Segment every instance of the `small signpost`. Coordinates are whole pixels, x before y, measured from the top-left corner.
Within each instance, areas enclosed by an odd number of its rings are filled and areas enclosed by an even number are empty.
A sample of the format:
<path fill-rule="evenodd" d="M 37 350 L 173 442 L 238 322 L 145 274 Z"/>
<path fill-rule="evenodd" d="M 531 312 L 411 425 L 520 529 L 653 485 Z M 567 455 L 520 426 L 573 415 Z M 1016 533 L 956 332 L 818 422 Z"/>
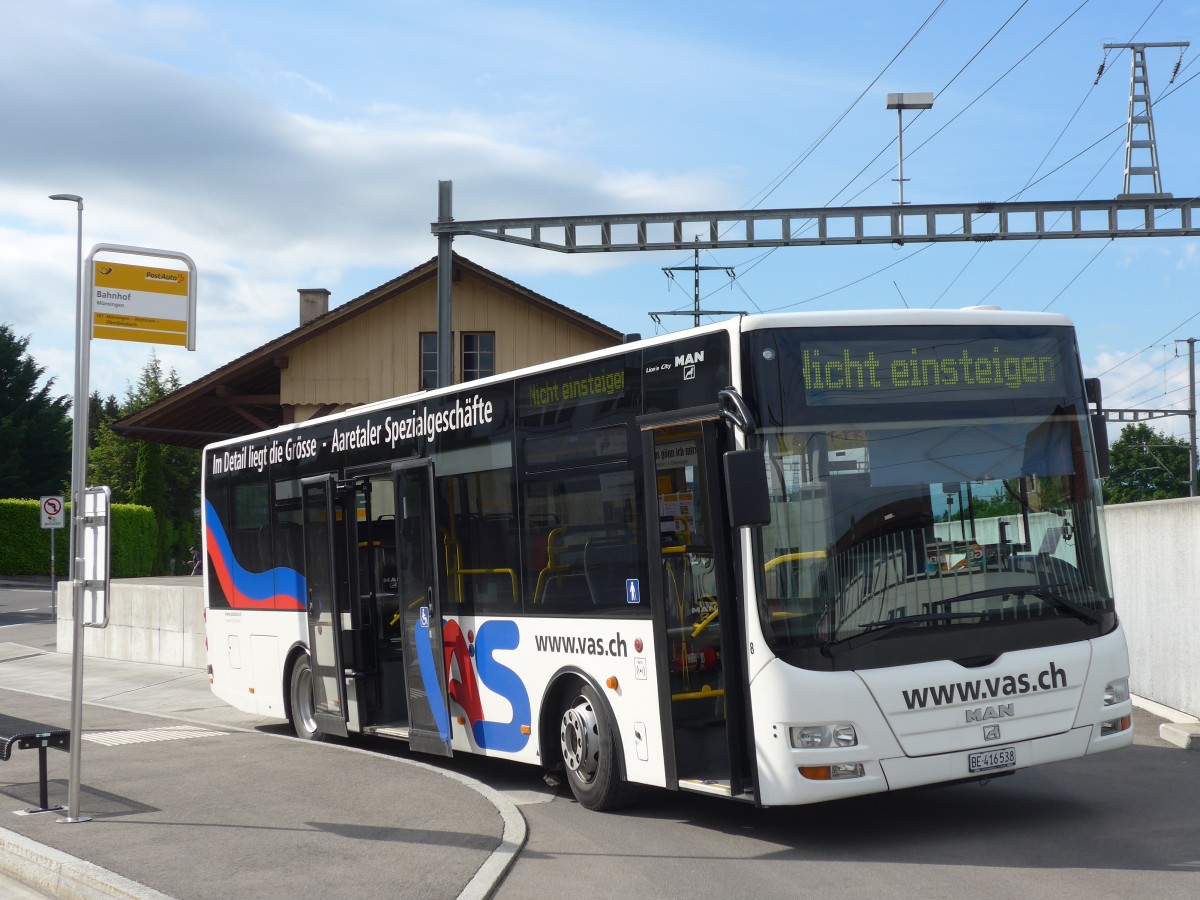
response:
<path fill-rule="evenodd" d="M 40 520 L 42 529 L 50 529 L 50 584 L 52 611 L 52 617 L 57 618 L 56 595 L 56 565 L 55 532 L 65 526 L 65 515 L 64 498 L 60 496 L 42 496 L 40 500 Z"/>

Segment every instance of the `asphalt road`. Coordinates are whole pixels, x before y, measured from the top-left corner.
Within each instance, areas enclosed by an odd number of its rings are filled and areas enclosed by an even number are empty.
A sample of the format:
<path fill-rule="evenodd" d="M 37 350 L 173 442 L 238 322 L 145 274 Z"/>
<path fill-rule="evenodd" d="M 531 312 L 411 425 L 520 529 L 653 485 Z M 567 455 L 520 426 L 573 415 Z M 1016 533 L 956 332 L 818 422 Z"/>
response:
<path fill-rule="evenodd" d="M 1091 898 L 1107 896 L 1200 896 L 1200 753 L 1183 751 L 1158 738 L 1159 719 L 1139 711 L 1135 717 L 1136 746 L 1123 751 L 1037 768 L 987 782 L 887 794 L 808 807 L 765 809 L 713 798 L 650 789 L 634 807 L 619 814 L 593 814 L 574 803 L 565 789 L 555 793 L 494 760 L 453 760 L 459 770 L 509 793 L 529 823 L 529 841 L 494 897 L 504 900 L 571 895 L 573 899 L 644 895 L 657 898 L 819 896 L 881 898 L 900 897 Z"/>
<path fill-rule="evenodd" d="M 43 585 L 30 584 L 20 587 L 0 586 L 0 627 L 47 621 L 51 614 L 51 596 L 48 577 Z"/>
<path fill-rule="evenodd" d="M 500 900 L 568 896 L 574 899 L 638 895 L 656 898 L 815 896 L 888 898 L 899 897 L 1093 898 L 1099 896 L 1200 896 L 1200 753 L 1183 751 L 1158 738 L 1159 719 L 1137 710 L 1135 746 L 1123 751 L 1037 768 L 986 782 L 873 796 L 808 807 L 760 809 L 726 800 L 648 789 L 635 807 L 616 815 L 590 812 L 573 803 L 568 790 L 547 787 L 536 769 L 475 756 L 434 763 L 483 781 L 518 804 L 529 825 L 529 840 L 494 896 Z M 46 619 L 35 612 L 37 591 L 0 591 L 0 639 L 40 645 L 53 641 Z M 391 741 L 356 741 L 357 748 L 430 761 Z"/>

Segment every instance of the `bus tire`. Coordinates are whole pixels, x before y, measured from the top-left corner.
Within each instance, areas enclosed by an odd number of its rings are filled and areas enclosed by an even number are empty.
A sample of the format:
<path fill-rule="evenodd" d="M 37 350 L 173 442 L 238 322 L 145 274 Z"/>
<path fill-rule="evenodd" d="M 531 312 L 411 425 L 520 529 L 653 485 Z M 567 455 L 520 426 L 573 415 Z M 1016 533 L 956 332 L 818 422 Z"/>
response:
<path fill-rule="evenodd" d="M 594 688 L 586 682 L 580 682 L 566 692 L 560 720 L 560 749 L 568 782 L 577 801 L 586 808 L 599 811 L 612 810 L 626 805 L 636 797 L 636 787 L 627 783 L 621 776 L 617 754 L 617 742 L 602 704 Z"/>
<path fill-rule="evenodd" d="M 313 690 L 313 678 L 310 660 L 305 652 L 298 656 L 293 664 L 289 681 L 289 716 L 295 735 L 302 740 L 320 741 L 325 739 L 325 734 L 320 729 L 315 720 L 315 704 Z"/>

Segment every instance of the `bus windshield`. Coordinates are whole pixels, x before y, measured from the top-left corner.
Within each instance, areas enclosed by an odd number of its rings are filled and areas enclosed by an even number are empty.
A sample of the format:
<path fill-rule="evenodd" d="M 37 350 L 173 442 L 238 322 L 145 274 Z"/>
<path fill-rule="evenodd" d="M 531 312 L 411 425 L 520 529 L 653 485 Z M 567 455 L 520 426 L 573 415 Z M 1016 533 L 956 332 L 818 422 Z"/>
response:
<path fill-rule="evenodd" d="M 907 327 L 753 332 L 747 340 L 754 401 L 767 457 L 773 521 L 756 533 L 763 630 L 778 655 L 800 666 L 824 669 L 870 668 L 943 658 L 987 661 L 1008 650 L 1094 637 L 1115 627 L 1097 520 L 1098 486 L 1073 337 L 1068 328 Z"/>

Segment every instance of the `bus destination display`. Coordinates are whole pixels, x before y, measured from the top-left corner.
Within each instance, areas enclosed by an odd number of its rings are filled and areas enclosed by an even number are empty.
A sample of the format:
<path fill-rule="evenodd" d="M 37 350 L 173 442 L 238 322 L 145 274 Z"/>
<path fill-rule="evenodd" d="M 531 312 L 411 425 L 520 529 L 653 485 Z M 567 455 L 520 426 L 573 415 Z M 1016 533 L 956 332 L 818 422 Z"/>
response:
<path fill-rule="evenodd" d="M 1063 395 L 1065 364 L 1060 342 L 1053 337 L 1015 338 L 993 336 L 986 339 L 921 344 L 910 340 L 832 341 L 804 342 L 799 362 L 808 406 L 908 402 L 934 402 L 964 400 L 994 400 L 1021 397 L 1057 397 Z"/>

